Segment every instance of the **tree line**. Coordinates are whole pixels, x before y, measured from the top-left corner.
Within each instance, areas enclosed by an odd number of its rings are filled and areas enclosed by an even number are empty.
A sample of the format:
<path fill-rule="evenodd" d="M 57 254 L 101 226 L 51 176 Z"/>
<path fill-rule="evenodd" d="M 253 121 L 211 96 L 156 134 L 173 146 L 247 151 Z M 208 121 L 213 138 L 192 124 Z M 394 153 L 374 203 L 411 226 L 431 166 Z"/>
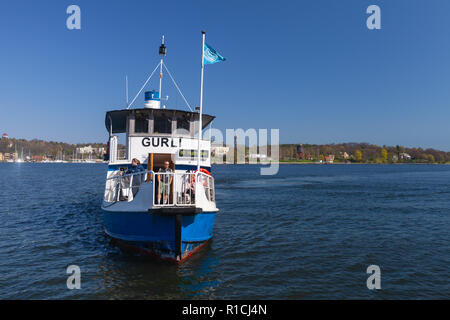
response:
<path fill-rule="evenodd" d="M 338 144 L 326 144 L 322 145 L 312 144 L 302 144 L 302 158 L 299 159 L 297 151 L 298 144 L 281 144 L 279 147 L 279 159 L 282 161 L 315 161 L 324 160 L 327 155 L 333 155 L 335 162 L 377 163 L 450 163 L 450 152 L 443 151 L 430 148 L 425 149 L 419 148 L 410 148 L 398 145 L 396 146 L 380 146 L 367 143 L 342 143 Z M 106 148 L 106 144 L 102 143 L 96 143 L 70 144 L 62 142 L 48 141 L 40 140 L 36 139 L 30 140 L 10 138 L 0 139 L 0 153 L 11 153 L 16 152 L 20 154 L 23 150 L 23 156 L 32 155 L 45 156 L 48 158 L 58 158 L 63 157 L 67 159 L 71 159 L 77 148 L 90 145 L 94 148 Z M 264 152 L 266 148 L 260 148 L 259 152 Z M 268 148 L 267 152 L 270 157 L 270 148 Z M 246 155 L 248 155 L 248 148 L 246 148 Z M 100 157 L 103 155 L 96 155 Z"/>
<path fill-rule="evenodd" d="M 94 143 L 72 144 L 61 142 L 39 140 L 37 139 L 30 140 L 10 138 L 2 138 L 0 141 L 0 153 L 12 153 L 17 152 L 20 156 L 22 152 L 24 157 L 29 155 L 34 156 L 43 156 L 54 159 L 59 158 L 72 159 L 72 157 L 76 152 L 76 148 L 92 145 L 93 148 L 106 148 L 106 145 L 102 143 Z M 102 157 L 102 155 L 97 155 L 98 159 Z M 79 154 L 78 157 L 82 157 Z"/>
<path fill-rule="evenodd" d="M 334 162 L 380 163 L 446 163 L 450 162 L 450 152 L 443 151 L 430 148 L 425 149 L 419 148 L 410 148 L 398 145 L 394 146 L 380 146 L 367 143 L 343 143 L 339 144 L 327 144 L 323 145 L 309 144 L 302 144 L 302 161 L 315 161 L 324 160 L 326 156 L 331 155 L 335 157 Z M 297 149 L 298 144 L 282 144 L 280 147 L 280 161 L 294 161 L 299 160 Z"/>

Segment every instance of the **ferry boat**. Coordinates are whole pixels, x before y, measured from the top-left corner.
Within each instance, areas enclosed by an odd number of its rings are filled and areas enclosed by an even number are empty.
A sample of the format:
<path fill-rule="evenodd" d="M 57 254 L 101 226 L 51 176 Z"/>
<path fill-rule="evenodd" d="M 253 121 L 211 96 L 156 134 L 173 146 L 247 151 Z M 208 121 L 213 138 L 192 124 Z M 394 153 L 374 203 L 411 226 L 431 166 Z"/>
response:
<path fill-rule="evenodd" d="M 179 91 L 179 88 L 163 61 L 166 51 L 164 36 L 159 51 L 161 61 L 131 103 L 126 108 L 106 112 L 105 125 L 109 133 L 109 138 L 107 155 L 108 167 L 104 197 L 102 205 L 105 232 L 119 244 L 143 254 L 147 254 L 166 260 L 180 262 L 197 251 L 212 238 L 215 219 L 218 210 L 215 199 L 214 179 L 211 172 L 211 140 L 202 138 L 202 131 L 212 122 L 215 117 L 196 110 L 169 109 L 161 106 L 161 86 L 163 66 Z M 139 108 L 130 108 L 158 67 L 160 68 L 159 90 L 146 91 L 144 95 L 144 106 Z M 123 145 L 119 144 L 118 134 L 126 137 Z"/>

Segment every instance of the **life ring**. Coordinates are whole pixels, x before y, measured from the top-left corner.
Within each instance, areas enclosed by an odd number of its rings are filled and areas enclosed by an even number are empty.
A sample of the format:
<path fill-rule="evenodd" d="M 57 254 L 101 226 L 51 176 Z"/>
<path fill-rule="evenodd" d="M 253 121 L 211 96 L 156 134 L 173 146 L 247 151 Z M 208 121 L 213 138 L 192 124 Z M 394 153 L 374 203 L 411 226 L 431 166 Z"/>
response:
<path fill-rule="evenodd" d="M 210 176 L 211 176 L 211 173 L 207 170 L 203 168 L 200 168 L 200 172 L 202 172 Z M 194 171 L 193 182 L 195 182 L 195 174 L 196 174 L 198 170 L 196 170 Z M 203 184 L 206 184 L 206 180 L 205 183 Z"/>
<path fill-rule="evenodd" d="M 210 176 L 211 176 L 211 174 L 207 169 L 201 168 L 200 167 L 200 172 L 202 172 Z M 198 170 L 195 170 L 194 173 L 197 173 Z"/>

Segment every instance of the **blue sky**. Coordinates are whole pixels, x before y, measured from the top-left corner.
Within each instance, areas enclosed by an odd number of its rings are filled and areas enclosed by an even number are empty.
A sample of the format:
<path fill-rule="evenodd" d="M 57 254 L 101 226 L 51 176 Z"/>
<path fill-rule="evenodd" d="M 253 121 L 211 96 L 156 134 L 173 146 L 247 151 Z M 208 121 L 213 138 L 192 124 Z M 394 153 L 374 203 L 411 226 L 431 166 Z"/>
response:
<path fill-rule="evenodd" d="M 130 96 L 134 95 L 158 62 L 157 52 L 161 35 L 165 34 L 168 51 L 166 63 L 192 106 L 199 104 L 201 37 L 201 29 L 207 30 L 207 42 L 228 60 L 205 68 L 204 112 L 217 115 L 214 128 L 280 128 L 281 143 L 313 143 L 366 142 L 378 144 L 432 147 L 450 151 L 450 24 L 447 18 L 450 12 L 450 2 L 445 0 L 383 1 L 370 0 L 316 1 L 70 1 L 2 1 L 0 6 L 0 130 L 13 137 L 34 138 L 75 143 L 108 140 L 104 125 L 104 115 L 107 110 L 123 108 L 125 103 L 124 75 L 129 77 Z M 365 9 L 373 3 L 381 7 L 382 30 L 367 30 Z M 66 25 L 66 9 L 72 3 L 81 7 L 81 30 L 67 30 Z M 163 86 L 163 95 L 170 95 L 168 107 L 185 106 L 166 76 Z M 158 78 L 154 76 L 147 89 L 158 88 Z M 136 106 L 142 106 L 144 98 L 138 97 Z"/>

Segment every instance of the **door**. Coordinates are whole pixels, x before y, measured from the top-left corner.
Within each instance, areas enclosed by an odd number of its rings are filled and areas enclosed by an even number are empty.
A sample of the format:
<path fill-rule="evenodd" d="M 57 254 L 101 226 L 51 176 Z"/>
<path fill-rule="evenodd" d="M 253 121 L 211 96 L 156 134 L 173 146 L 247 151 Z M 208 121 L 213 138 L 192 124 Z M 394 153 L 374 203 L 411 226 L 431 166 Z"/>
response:
<path fill-rule="evenodd" d="M 159 170 L 164 168 L 164 163 L 169 160 L 169 166 L 174 174 L 175 170 L 175 165 L 172 159 L 172 154 L 162 153 L 150 153 L 148 159 L 148 166 L 149 170 L 153 170 L 156 174 Z M 174 178 L 170 185 L 169 190 L 168 204 L 173 204 Z M 155 181 L 155 192 L 154 199 L 158 199 L 157 198 L 159 191 L 159 186 L 156 178 Z M 154 202 L 157 203 L 157 201 Z"/>

